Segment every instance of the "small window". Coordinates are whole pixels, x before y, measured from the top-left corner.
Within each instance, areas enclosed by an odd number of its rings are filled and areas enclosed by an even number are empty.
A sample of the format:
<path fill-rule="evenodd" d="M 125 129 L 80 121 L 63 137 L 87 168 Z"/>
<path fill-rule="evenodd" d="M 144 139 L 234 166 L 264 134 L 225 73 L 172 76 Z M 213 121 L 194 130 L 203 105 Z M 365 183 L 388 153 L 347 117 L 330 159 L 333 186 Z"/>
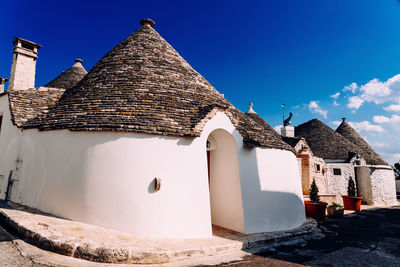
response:
<path fill-rule="evenodd" d="M 322 171 L 321 170 L 320 164 L 316 164 L 315 167 L 316 171 L 318 172 Z"/>
<path fill-rule="evenodd" d="M 3 117 L 4 116 L 0 115 L 0 132 L 1 134 L 1 130 Z"/>
<path fill-rule="evenodd" d="M 333 170 L 333 174 L 336 175 L 341 175 L 341 169 L 338 168 L 334 168 Z"/>

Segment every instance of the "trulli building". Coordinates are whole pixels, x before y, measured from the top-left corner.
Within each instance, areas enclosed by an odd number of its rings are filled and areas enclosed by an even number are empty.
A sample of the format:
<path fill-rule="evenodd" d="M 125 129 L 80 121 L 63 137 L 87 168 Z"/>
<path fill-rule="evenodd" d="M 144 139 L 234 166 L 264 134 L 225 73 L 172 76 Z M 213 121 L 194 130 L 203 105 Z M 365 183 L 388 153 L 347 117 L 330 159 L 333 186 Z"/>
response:
<path fill-rule="evenodd" d="M 294 151 L 268 124 L 239 111 L 181 57 L 153 28 L 154 22 L 147 19 L 141 21 L 142 26 L 105 55 L 87 74 L 79 60 L 69 69 L 43 87 L 34 88 L 35 66 L 39 45 L 19 38 L 15 39 L 14 55 L 8 90 L 0 95 L 0 115 L 2 119 L 0 138 L 0 198 L 27 205 L 62 217 L 148 237 L 170 237 L 179 238 L 212 236 L 212 224 L 243 233 L 250 233 L 291 229 L 300 226 L 305 220 L 300 176 Z"/>
<path fill-rule="evenodd" d="M 341 195 L 347 195 L 348 178 L 355 179 L 358 195 L 363 197 L 364 203 L 371 205 L 382 206 L 397 205 L 395 185 L 394 172 L 391 166 L 377 153 L 372 148 L 349 123 L 347 123 L 344 117 L 342 122 L 335 131 L 318 119 L 314 119 L 294 127 L 288 126 L 293 129 L 296 136 L 283 136 L 282 139 L 295 148 L 297 157 L 301 158 L 303 193 L 308 194 L 307 187 L 308 189 L 313 179 L 315 179 L 322 195 L 322 199 L 326 201 L 331 201 L 342 202 Z"/>

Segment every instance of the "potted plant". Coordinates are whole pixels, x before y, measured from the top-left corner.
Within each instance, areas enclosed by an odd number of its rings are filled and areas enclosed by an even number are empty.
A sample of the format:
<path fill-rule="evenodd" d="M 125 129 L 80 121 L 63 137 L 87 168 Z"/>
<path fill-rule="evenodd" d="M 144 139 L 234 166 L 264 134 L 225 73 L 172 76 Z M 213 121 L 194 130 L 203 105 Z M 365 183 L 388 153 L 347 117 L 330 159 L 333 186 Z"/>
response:
<path fill-rule="evenodd" d="M 353 177 L 349 177 L 347 193 L 348 193 L 347 197 L 346 195 L 342 196 L 344 207 L 345 210 L 349 210 L 360 211 L 362 197 L 360 197 L 356 196 L 356 190 L 354 180 L 351 178 Z"/>
<path fill-rule="evenodd" d="M 329 217 L 338 218 L 343 216 L 344 214 L 344 210 L 343 206 L 337 203 L 333 202 L 331 205 L 327 206 L 327 212 Z"/>
<path fill-rule="evenodd" d="M 310 190 L 310 201 L 304 201 L 305 205 L 306 216 L 309 217 L 313 218 L 319 222 L 321 222 L 320 223 L 325 221 L 325 214 L 327 203 L 323 202 L 320 202 L 320 200 L 318 192 L 319 191 L 314 179 L 313 180 Z"/>

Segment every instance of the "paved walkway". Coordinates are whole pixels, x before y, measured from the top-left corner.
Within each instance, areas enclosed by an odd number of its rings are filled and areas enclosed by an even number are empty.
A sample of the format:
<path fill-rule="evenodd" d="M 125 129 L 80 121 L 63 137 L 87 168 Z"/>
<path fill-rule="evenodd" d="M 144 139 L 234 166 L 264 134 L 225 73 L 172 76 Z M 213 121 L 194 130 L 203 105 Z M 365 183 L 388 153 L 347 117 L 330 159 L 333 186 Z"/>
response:
<path fill-rule="evenodd" d="M 307 237 L 318 230 L 315 220 L 308 220 L 300 227 L 290 231 L 246 235 L 218 229 L 217 236 L 211 238 L 195 239 L 157 239 L 145 238 L 111 230 L 96 226 L 54 217 L 36 210 L 22 206 L 5 207 L 3 202 L 0 211 L 0 222 L 6 229 L 11 230 L 17 235 L 24 238 L 30 243 L 43 249 L 64 255 L 96 262 L 111 263 L 125 263 L 130 264 L 134 263 L 147 264 L 165 263 L 216 255 L 248 249 L 261 248 L 279 242 Z"/>
<path fill-rule="evenodd" d="M 346 215 L 342 218 L 338 219 L 334 219 L 328 218 L 324 224 L 320 225 L 321 233 L 321 238 L 302 242 L 295 244 L 282 244 L 278 247 L 274 247 L 258 252 L 253 255 L 248 255 L 242 259 L 234 262 L 220 264 L 219 266 L 266 266 L 271 259 L 276 259 L 309 266 L 329 266 L 333 267 L 350 266 L 383 266 L 388 267 L 393 266 L 397 267 L 400 266 L 400 206 L 380 208 L 368 206 L 363 206 L 361 212 L 352 212 L 346 211 Z"/>

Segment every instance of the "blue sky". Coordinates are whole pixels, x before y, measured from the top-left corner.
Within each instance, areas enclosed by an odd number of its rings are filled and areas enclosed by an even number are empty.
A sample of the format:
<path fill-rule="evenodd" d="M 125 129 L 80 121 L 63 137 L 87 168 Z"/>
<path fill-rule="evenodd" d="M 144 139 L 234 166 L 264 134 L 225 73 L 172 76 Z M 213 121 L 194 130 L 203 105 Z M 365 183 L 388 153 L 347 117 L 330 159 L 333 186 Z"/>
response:
<path fill-rule="evenodd" d="M 368 142 L 392 164 L 400 159 L 400 76 L 395 76 L 400 73 L 400 2 L 395 0 L 376 1 L 366 0 L 342 0 L 266 1 L 103 1 L 32 1 L 12 0 L 2 4 L 2 14 L 0 18 L 0 76 L 9 77 L 12 58 L 12 39 L 17 36 L 42 44 L 37 64 L 36 87 L 44 84 L 72 65 L 74 58 L 82 58 L 87 71 L 107 52 L 140 26 L 138 21 L 146 16 L 156 21 L 155 29 L 198 71 L 239 109 L 246 113 L 250 101 L 254 102 L 254 109 L 273 127 L 281 124 L 281 103 L 286 104 L 286 110 L 295 113 L 291 123 L 296 125 L 317 117 L 335 129 L 341 117 L 346 117 Z"/>

